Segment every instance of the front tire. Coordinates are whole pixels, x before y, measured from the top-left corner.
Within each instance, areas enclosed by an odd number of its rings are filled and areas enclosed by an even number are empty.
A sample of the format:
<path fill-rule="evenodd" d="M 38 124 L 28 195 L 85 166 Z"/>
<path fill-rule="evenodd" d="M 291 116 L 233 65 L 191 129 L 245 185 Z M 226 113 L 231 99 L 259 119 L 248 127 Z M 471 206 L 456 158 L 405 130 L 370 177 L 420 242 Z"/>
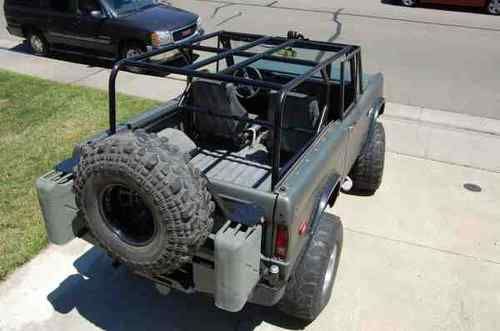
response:
<path fill-rule="evenodd" d="M 37 31 L 30 31 L 27 35 L 27 39 L 28 45 L 32 53 L 38 56 L 47 56 L 49 52 L 49 45 L 42 33 Z"/>
<path fill-rule="evenodd" d="M 343 226 L 338 217 L 324 213 L 317 229 L 296 269 L 291 277 L 286 289 L 284 296 L 278 304 L 278 308 L 286 314 L 307 322 L 312 322 L 322 311 L 329 302 L 332 292 L 340 259 L 343 240 Z"/>
<path fill-rule="evenodd" d="M 120 54 L 120 58 L 129 58 L 140 55 L 144 54 L 146 52 L 146 48 L 145 45 L 139 42 L 127 42 L 121 47 Z M 143 73 L 144 71 L 143 69 L 135 67 L 129 67 L 128 70 L 134 73 Z"/>
<path fill-rule="evenodd" d="M 369 136 L 365 146 L 357 160 L 349 175 L 353 182 L 353 186 L 349 193 L 360 195 L 373 195 L 377 191 L 381 184 L 383 176 L 385 160 L 385 131 L 382 123 L 376 121 L 373 133 Z"/>

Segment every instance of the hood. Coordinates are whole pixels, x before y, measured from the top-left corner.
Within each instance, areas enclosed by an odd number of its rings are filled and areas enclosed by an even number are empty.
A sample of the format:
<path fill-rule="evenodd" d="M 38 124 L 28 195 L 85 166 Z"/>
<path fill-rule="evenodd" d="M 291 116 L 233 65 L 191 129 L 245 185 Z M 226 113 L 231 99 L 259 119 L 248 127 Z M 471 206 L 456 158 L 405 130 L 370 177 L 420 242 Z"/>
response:
<path fill-rule="evenodd" d="M 150 32 L 167 30 L 171 31 L 185 26 L 189 24 L 195 23 L 198 16 L 190 12 L 174 7 L 163 5 L 156 5 L 139 11 L 128 14 L 124 16 L 119 16 L 117 19 L 120 23 Z"/>

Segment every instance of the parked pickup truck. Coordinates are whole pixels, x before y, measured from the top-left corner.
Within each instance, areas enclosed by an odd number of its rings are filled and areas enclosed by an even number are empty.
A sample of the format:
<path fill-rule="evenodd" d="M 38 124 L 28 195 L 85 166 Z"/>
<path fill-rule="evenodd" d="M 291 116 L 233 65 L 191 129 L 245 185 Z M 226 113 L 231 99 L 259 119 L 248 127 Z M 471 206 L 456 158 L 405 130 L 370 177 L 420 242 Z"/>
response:
<path fill-rule="evenodd" d="M 290 32 L 286 38 L 220 31 L 115 63 L 110 78 L 109 129 L 77 145 L 72 156 L 38 179 L 37 186 L 49 239 L 54 244 L 64 244 L 78 236 L 102 248 L 115 262 L 152 281 L 164 292 L 173 288 L 187 293 L 202 292 L 213 294 L 216 307 L 233 312 L 240 311 L 247 302 L 270 306 L 275 305 L 288 314 L 307 321 L 315 319 L 329 301 L 341 254 L 343 229 L 339 218 L 327 212 L 327 206 L 333 206 L 341 191 L 366 195 L 374 194 L 381 183 L 384 164 L 385 137 L 382 124 L 376 120 L 384 111 L 383 74 L 363 75 L 360 47 L 305 39 L 300 33 Z M 129 66 L 153 72 L 178 74 L 186 77 L 186 88 L 179 97 L 124 123 L 117 123 L 115 84 L 118 73 Z M 193 63 L 180 67 L 150 63 L 149 58 L 179 48 L 189 49 L 201 56 Z"/>

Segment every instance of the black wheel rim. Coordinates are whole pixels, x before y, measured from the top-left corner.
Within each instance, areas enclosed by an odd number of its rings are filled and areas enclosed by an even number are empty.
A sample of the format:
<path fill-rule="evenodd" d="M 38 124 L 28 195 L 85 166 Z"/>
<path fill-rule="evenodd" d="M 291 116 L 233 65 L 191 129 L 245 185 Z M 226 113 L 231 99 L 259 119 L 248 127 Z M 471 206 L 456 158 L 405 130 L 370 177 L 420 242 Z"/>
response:
<path fill-rule="evenodd" d="M 152 242 L 157 231 L 157 227 L 150 209 L 140 195 L 132 189 L 120 184 L 113 184 L 105 187 L 99 198 L 99 206 L 100 212 L 107 226 L 123 241 L 132 246 L 146 246 Z"/>

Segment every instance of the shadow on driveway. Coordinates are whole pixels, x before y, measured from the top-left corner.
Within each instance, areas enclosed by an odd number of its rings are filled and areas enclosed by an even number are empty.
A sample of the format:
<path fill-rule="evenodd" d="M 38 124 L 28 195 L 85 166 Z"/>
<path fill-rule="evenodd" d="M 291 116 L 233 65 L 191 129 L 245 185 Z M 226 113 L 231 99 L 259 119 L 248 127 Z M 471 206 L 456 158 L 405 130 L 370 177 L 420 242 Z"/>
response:
<path fill-rule="evenodd" d="M 67 314 L 76 309 L 81 317 L 87 320 L 100 328 L 108 330 L 189 330 L 220 331 L 231 330 L 246 331 L 253 330 L 264 321 L 285 328 L 294 330 L 303 329 L 305 325 L 278 312 L 274 309 L 248 304 L 243 311 L 238 313 L 229 313 L 216 308 L 211 297 L 200 294 L 189 295 L 174 291 L 168 296 L 163 296 L 158 293 L 151 282 L 131 274 L 123 267 L 116 269 L 112 267 L 110 258 L 100 250 L 94 247 L 75 261 L 74 265 L 78 272 L 66 278 L 47 298 L 57 312 Z"/>

